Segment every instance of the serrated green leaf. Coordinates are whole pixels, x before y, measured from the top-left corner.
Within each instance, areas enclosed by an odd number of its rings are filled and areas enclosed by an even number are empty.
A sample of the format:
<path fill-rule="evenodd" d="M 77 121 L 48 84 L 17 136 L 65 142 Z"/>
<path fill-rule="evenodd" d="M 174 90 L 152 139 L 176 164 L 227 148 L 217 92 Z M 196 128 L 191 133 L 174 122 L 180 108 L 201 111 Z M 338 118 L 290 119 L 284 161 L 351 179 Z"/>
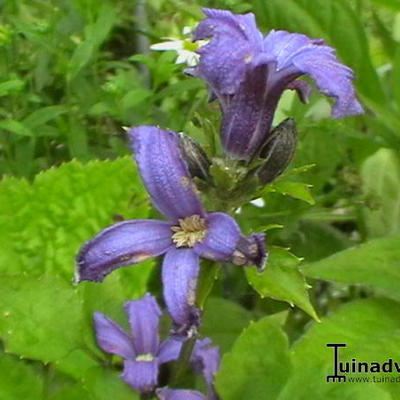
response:
<path fill-rule="evenodd" d="M 367 232 L 369 237 L 379 237 L 393 234 L 400 233 L 400 160 L 397 154 L 394 150 L 386 149 L 381 149 L 366 160 L 361 169 L 361 173 L 363 188 L 363 193 L 365 197 L 365 207 L 363 207 L 363 214 Z"/>
<path fill-rule="evenodd" d="M 0 336 L 4 342 L 5 350 L 20 355 L 25 358 L 37 359 L 46 362 L 56 361 L 66 357 L 71 350 L 78 348 L 83 345 L 82 334 L 82 305 L 76 291 L 66 282 L 60 278 L 47 276 L 39 279 L 31 277 L 15 276 L 0 276 L 1 295 L 0 300 Z"/>
<path fill-rule="evenodd" d="M 269 247 L 270 253 L 266 269 L 263 273 L 259 273 L 253 268 L 246 268 L 246 274 L 248 281 L 259 294 L 263 297 L 271 297 L 275 299 L 285 301 L 292 305 L 296 305 L 307 313 L 313 318 L 318 320 L 318 318 L 308 296 L 306 282 L 298 267 L 300 259 L 293 255 L 288 250 L 276 247 Z"/>
<path fill-rule="evenodd" d="M 400 390 L 398 383 L 383 382 L 376 384 L 372 382 L 352 383 L 326 383 L 326 376 L 333 373 L 333 351 L 325 345 L 329 343 L 344 343 L 348 346 L 340 350 L 339 361 L 351 361 L 352 357 L 360 361 L 373 362 L 384 362 L 389 358 L 400 359 L 400 352 L 398 344 L 400 327 L 400 321 L 397 303 L 387 300 L 369 299 L 353 302 L 342 306 L 338 311 L 323 319 L 321 323 L 313 325 L 293 347 L 293 372 L 278 400 L 309 400 L 312 393 L 312 399 L 319 400 L 338 400 L 342 399 L 371 400 L 386 400 L 399 398 Z M 352 374 L 353 377 L 370 377 L 377 374 Z M 388 376 L 391 374 L 384 374 L 379 376 Z"/>
<path fill-rule="evenodd" d="M 344 283 L 355 284 L 364 284 L 372 287 L 382 294 L 396 300 L 400 301 L 400 294 L 399 290 L 400 284 L 400 236 L 393 236 L 395 237 L 377 239 L 369 241 L 358 246 L 352 247 L 340 252 L 336 253 L 329 257 L 302 267 L 302 272 L 307 276 L 319 279 L 331 280 Z"/>
<path fill-rule="evenodd" d="M 19 274 L 25 273 L 31 276 L 39 276 L 46 272 L 51 272 L 65 277 L 70 281 L 73 275 L 76 254 L 83 242 L 91 238 L 100 230 L 113 223 L 113 216 L 117 215 L 126 217 L 145 218 L 148 210 L 147 195 L 140 182 L 133 163 L 128 157 L 113 161 L 95 161 L 85 164 L 75 161 L 47 171 L 37 175 L 32 185 L 23 180 L 7 177 L 0 185 L 0 235 L 3 246 L 0 256 L 0 273 Z"/>
<path fill-rule="evenodd" d="M 312 185 L 300 182 L 278 181 L 266 187 L 265 192 L 276 192 L 296 198 L 304 201 L 314 206 L 315 201 L 310 192 Z"/>
<path fill-rule="evenodd" d="M 216 387 L 219 394 L 224 400 L 259 399 L 275 400 L 290 375 L 291 363 L 287 337 L 280 327 L 280 319 L 266 317 L 250 325 L 248 328 L 244 330 L 235 343 L 231 352 L 226 354 L 223 358 L 221 366 L 216 378 Z"/>

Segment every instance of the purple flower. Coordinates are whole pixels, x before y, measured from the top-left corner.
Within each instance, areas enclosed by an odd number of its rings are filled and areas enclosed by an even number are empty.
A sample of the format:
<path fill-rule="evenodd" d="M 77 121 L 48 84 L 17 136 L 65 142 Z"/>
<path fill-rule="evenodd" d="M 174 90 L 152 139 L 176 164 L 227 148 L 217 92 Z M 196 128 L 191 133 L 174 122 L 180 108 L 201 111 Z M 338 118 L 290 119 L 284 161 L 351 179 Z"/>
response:
<path fill-rule="evenodd" d="M 208 400 L 208 399 L 205 395 L 200 392 L 191 390 L 177 389 L 162 388 L 157 390 L 156 393 L 159 400 Z"/>
<path fill-rule="evenodd" d="M 124 367 L 122 379 L 134 389 L 144 393 L 152 392 L 156 388 L 158 381 L 158 372 L 160 364 L 175 360 L 178 358 L 181 346 L 181 342 L 169 338 L 160 344 L 158 331 L 161 312 L 154 297 L 149 294 L 140 299 L 126 302 L 124 307 L 128 317 L 132 335 L 127 334 L 120 326 L 103 314 L 99 312 L 94 313 L 94 319 L 97 341 L 100 348 L 108 353 L 119 355 L 124 359 Z"/>
<path fill-rule="evenodd" d="M 100 281 L 114 269 L 140 262 L 149 258 L 165 254 L 162 269 L 162 278 L 165 301 L 178 333 L 186 333 L 199 323 L 199 312 L 195 306 L 195 296 L 200 257 L 218 261 L 231 261 L 236 264 L 243 265 L 256 264 L 261 270 L 265 264 L 266 254 L 263 234 L 254 234 L 248 237 L 243 236 L 235 220 L 227 214 L 219 212 L 208 212 L 204 210 L 179 148 L 179 140 L 176 133 L 149 126 L 143 126 L 129 130 L 129 132 L 140 174 L 155 207 L 171 221 L 149 220 L 132 220 L 118 223 L 104 230 L 83 246 L 77 258 L 77 281 L 87 280 Z"/>
<path fill-rule="evenodd" d="M 273 30 L 264 38 L 257 28 L 253 14 L 237 15 L 225 10 L 203 9 L 207 18 L 198 25 L 194 35 L 194 40 L 211 38 L 210 42 L 198 50 L 200 61 L 198 66 L 190 70 L 191 74 L 205 79 L 213 95 L 219 99 L 223 110 L 222 133 L 222 141 L 225 150 L 232 158 L 250 160 L 260 151 L 269 134 L 275 110 L 281 95 L 285 89 L 297 90 L 302 101 L 306 102 L 310 91 L 309 83 L 297 79 L 303 75 L 308 75 L 313 79 L 322 93 L 335 99 L 332 115 L 335 119 L 361 113 L 362 108 L 355 96 L 355 92 L 352 84 L 353 76 L 352 70 L 338 61 L 334 49 L 328 46 L 320 39 L 312 39 L 302 34 Z"/>
<path fill-rule="evenodd" d="M 153 393 L 158 385 L 158 374 L 160 365 L 178 359 L 184 341 L 170 338 L 160 343 L 159 334 L 159 321 L 161 312 L 155 298 L 149 293 L 140 299 L 126 302 L 124 307 L 127 314 L 132 334 L 126 333 L 120 326 L 103 314 L 99 312 L 94 313 L 94 319 L 97 342 L 100 348 L 107 353 L 119 355 L 124 359 L 124 368 L 121 378 L 134 389 L 142 393 Z M 213 384 L 214 377 L 219 367 L 220 359 L 218 347 L 213 346 L 210 339 L 206 338 L 196 341 L 190 361 L 195 372 L 203 375 L 208 387 L 208 398 L 212 400 L 217 399 Z"/>

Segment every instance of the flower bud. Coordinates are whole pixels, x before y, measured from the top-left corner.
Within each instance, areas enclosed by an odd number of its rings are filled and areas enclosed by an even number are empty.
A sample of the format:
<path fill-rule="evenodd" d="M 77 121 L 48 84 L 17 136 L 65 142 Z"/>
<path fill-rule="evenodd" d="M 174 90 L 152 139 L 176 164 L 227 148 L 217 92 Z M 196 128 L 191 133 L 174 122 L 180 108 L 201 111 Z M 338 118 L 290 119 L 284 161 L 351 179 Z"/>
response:
<path fill-rule="evenodd" d="M 268 139 L 261 152 L 261 157 L 266 159 L 266 161 L 259 169 L 257 173 L 259 180 L 262 184 L 266 184 L 270 183 L 274 180 L 286 169 L 293 157 L 295 152 L 297 141 L 297 134 L 294 119 L 288 118 L 285 120 L 272 130 Z"/>
<path fill-rule="evenodd" d="M 190 173 L 192 177 L 197 177 L 206 181 L 209 177 L 209 168 L 211 164 L 207 156 L 207 155 L 197 142 L 186 135 L 182 133 L 179 133 L 179 145 L 182 155 L 188 166 Z"/>

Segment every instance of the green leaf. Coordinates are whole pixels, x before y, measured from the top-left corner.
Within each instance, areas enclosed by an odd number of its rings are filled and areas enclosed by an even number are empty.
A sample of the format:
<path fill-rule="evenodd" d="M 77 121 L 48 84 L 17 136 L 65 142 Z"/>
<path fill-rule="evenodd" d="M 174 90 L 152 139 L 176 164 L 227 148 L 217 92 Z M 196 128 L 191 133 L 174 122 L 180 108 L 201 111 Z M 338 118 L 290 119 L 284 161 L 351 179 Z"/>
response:
<path fill-rule="evenodd" d="M 92 237 L 102 229 L 114 222 L 114 216 L 141 218 L 147 218 L 147 195 L 142 187 L 133 162 L 128 157 L 113 161 L 95 161 L 85 164 L 75 161 L 46 171 L 36 176 L 32 184 L 13 178 L 5 178 L 0 185 L 0 236 L 4 247 L 0 254 L 0 273 L 11 274 L 27 274 L 31 276 L 39 276 L 46 272 L 64 276 L 70 282 L 74 272 L 75 257 L 82 243 Z"/>
<path fill-rule="evenodd" d="M 5 354 L 0 354 L 0 369 L 1 373 L 0 386 L 0 399 L 9 400 L 15 399 L 34 400 L 42 398 L 43 386 L 43 382 L 38 372 L 34 368 L 23 361 Z"/>
<path fill-rule="evenodd" d="M 0 276 L 1 297 L 0 302 L 0 336 L 4 342 L 5 349 L 9 352 L 18 354 L 25 358 L 39 359 L 44 362 L 57 361 L 67 356 L 69 352 L 83 344 L 81 328 L 82 316 L 82 305 L 76 291 L 67 283 L 59 278 L 47 276 L 39 279 L 30 277 L 16 276 Z"/>
<path fill-rule="evenodd" d="M 10 119 L 6 119 L 1 121 L 0 122 L 0 128 L 20 136 L 26 136 L 30 137 L 34 136 L 34 133 L 23 123 L 16 120 Z"/>
<path fill-rule="evenodd" d="M 9 95 L 9 94 L 14 92 L 18 92 L 24 87 L 24 83 L 22 80 L 18 79 L 14 79 L 4 82 L 0 83 L 0 96 L 4 96 Z"/>
<path fill-rule="evenodd" d="M 303 276 L 297 267 L 301 260 L 285 249 L 274 247 L 270 247 L 270 252 L 266 270 L 260 274 L 253 268 L 246 268 L 246 275 L 249 282 L 258 293 L 263 297 L 271 297 L 275 299 L 285 301 L 292 305 L 295 305 L 302 309 L 313 318 L 318 320 L 318 318 L 308 296 L 307 289 L 309 287 L 306 283 Z"/>
<path fill-rule="evenodd" d="M 220 369 L 216 377 L 216 387 L 219 394 L 224 400 L 261 399 L 275 400 L 290 374 L 291 366 L 290 355 L 287 338 L 280 326 L 280 319 L 272 317 L 265 317 L 245 329 L 233 346 L 232 351 L 224 356 Z"/>
<path fill-rule="evenodd" d="M 67 79 L 71 80 L 87 65 L 94 55 L 96 51 L 107 37 L 116 19 L 116 9 L 109 2 L 102 2 L 99 6 L 100 9 L 98 19 L 92 24 L 87 26 L 85 32 L 85 38 L 76 48 L 68 64 L 68 72 Z"/>
<path fill-rule="evenodd" d="M 314 206 L 315 201 L 311 194 L 309 189 L 313 186 L 312 185 L 300 182 L 278 181 L 266 187 L 265 192 L 276 192 L 296 198 L 304 201 Z"/>
<path fill-rule="evenodd" d="M 53 119 L 54 119 L 68 111 L 67 107 L 59 105 L 44 107 L 34 111 L 23 120 L 23 124 L 27 126 L 31 129 L 44 124 Z M 40 130 L 37 135 L 40 136 Z"/>
<path fill-rule="evenodd" d="M 361 174 L 366 206 L 362 208 L 367 233 L 369 237 L 378 237 L 400 233 L 400 161 L 398 155 L 394 150 L 386 149 L 381 149 L 365 161 L 361 169 Z"/>
<path fill-rule="evenodd" d="M 337 312 L 323 319 L 321 323 L 313 325 L 293 347 L 293 373 L 278 400 L 308 400 L 312 394 L 312 400 L 339 400 L 343 399 L 370 400 L 380 400 L 399 399 L 400 389 L 398 383 L 341 383 L 326 383 L 326 376 L 333 373 L 333 351 L 325 345 L 329 343 L 344 343 L 348 346 L 340 350 L 340 361 L 350 361 L 354 357 L 357 361 L 376 362 L 383 362 L 390 358 L 396 360 L 400 359 L 400 350 L 398 345 L 400 325 L 400 319 L 398 311 L 398 304 L 388 300 L 369 299 L 353 302 L 342 306 Z M 389 374 L 347 374 L 354 377 L 389 376 Z"/>
<path fill-rule="evenodd" d="M 400 301 L 400 294 L 399 290 L 400 284 L 400 236 L 396 236 L 389 238 L 383 238 L 372 240 L 363 244 L 342 251 L 320 261 L 303 266 L 301 271 L 307 276 L 319 279 L 331 280 L 344 283 L 355 284 L 364 284 L 372 287 L 382 294 L 396 300 Z"/>
<path fill-rule="evenodd" d="M 372 2 L 380 6 L 382 6 L 391 9 L 395 11 L 400 11 L 400 1 L 398 0 L 372 0 Z"/>
<path fill-rule="evenodd" d="M 136 393 L 125 383 L 121 380 L 120 373 L 102 368 L 98 367 L 89 370 L 83 378 L 83 383 L 93 398 L 95 400 L 135 400 L 139 399 Z"/>
<path fill-rule="evenodd" d="M 226 352 L 232 347 L 233 343 L 237 337 L 248 324 L 251 320 L 252 314 L 241 306 L 225 299 L 212 297 L 207 300 L 202 325 L 200 331 L 202 335 L 212 338 L 213 342 L 220 347 L 222 352 Z"/>

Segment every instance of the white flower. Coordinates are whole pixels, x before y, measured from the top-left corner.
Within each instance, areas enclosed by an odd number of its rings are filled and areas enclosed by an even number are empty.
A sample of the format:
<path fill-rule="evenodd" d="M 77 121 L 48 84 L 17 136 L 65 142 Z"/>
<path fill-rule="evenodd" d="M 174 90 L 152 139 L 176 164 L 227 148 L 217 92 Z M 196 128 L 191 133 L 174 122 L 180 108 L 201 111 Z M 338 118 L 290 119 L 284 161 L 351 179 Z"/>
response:
<path fill-rule="evenodd" d="M 198 48 L 207 43 L 205 40 L 201 41 L 193 42 L 187 38 L 181 40 L 172 38 L 163 38 L 167 41 L 151 45 L 150 48 L 151 50 L 160 51 L 176 51 L 178 55 L 175 64 L 186 64 L 190 67 L 197 66 L 199 59 L 199 55 L 195 52 Z M 184 27 L 183 32 L 186 36 L 190 34 L 192 30 L 188 27 Z"/>

